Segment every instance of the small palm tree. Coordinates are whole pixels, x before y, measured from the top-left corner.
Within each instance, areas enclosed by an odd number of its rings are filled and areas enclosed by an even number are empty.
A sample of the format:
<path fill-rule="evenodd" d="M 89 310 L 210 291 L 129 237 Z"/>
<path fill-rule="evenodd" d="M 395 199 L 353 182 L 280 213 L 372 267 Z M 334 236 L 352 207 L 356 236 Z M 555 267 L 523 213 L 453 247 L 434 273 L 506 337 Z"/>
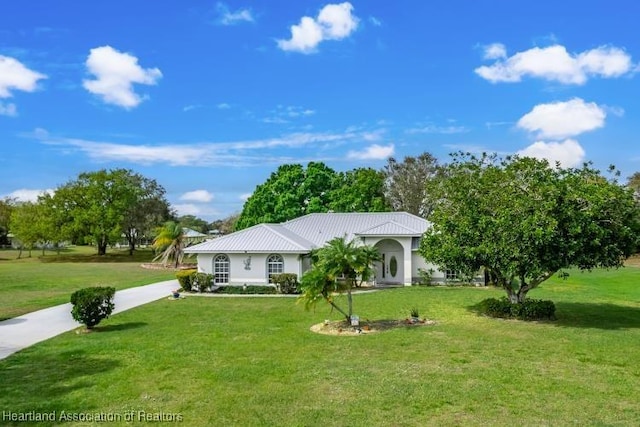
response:
<path fill-rule="evenodd" d="M 161 227 L 157 229 L 157 235 L 153 242 L 153 246 L 155 250 L 161 253 L 154 258 L 153 261 L 161 260 L 162 264 L 166 267 L 169 263 L 169 260 L 173 259 L 175 269 L 179 266 L 183 259 L 184 255 L 185 241 L 185 237 L 183 229 L 181 225 L 172 221 L 168 221 Z"/>
<path fill-rule="evenodd" d="M 373 264 L 381 259 L 377 250 L 370 246 L 357 246 L 354 241 L 347 242 L 343 237 L 331 240 L 323 247 L 312 253 L 313 264 L 312 269 L 303 275 L 301 285 L 303 293 L 301 297 L 306 303 L 307 307 L 313 306 L 318 300 L 323 299 L 345 316 L 348 322 L 353 314 L 352 301 L 352 289 L 361 285 L 363 281 L 368 280 L 373 273 Z M 346 312 L 335 304 L 332 296 L 334 292 L 346 293 L 348 306 Z"/>

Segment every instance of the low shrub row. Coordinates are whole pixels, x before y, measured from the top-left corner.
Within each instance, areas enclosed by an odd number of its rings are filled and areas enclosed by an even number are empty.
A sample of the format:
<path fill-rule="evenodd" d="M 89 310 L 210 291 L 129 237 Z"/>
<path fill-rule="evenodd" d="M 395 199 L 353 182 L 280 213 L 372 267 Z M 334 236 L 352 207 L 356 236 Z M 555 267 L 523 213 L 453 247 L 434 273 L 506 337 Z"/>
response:
<path fill-rule="evenodd" d="M 176 273 L 176 277 L 183 292 L 209 292 L 233 294 L 274 294 L 278 293 L 285 294 L 296 294 L 300 293 L 297 275 L 292 273 L 285 273 L 273 275 L 272 278 L 274 285 L 258 285 L 236 286 L 227 285 L 214 287 L 214 277 L 210 274 L 197 272 L 197 270 L 183 270 Z"/>
<path fill-rule="evenodd" d="M 544 300 L 527 299 L 522 303 L 513 303 L 505 297 L 500 299 L 492 298 L 486 299 L 480 302 L 477 307 L 481 313 L 491 317 L 506 318 L 513 318 L 523 320 L 539 320 L 546 319 L 555 320 L 555 305 L 552 301 Z"/>
<path fill-rule="evenodd" d="M 272 286 L 264 285 L 255 285 L 239 286 L 227 285 L 218 287 L 212 292 L 216 293 L 227 294 L 278 294 L 276 287 Z"/>

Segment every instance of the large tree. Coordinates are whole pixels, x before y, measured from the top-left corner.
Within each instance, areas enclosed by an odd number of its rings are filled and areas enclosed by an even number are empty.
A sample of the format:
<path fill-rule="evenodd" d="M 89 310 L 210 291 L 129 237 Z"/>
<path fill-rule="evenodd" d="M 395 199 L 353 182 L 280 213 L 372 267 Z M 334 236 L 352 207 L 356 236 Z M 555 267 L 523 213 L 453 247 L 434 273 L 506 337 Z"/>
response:
<path fill-rule="evenodd" d="M 370 279 L 374 272 L 373 267 L 375 262 L 380 261 L 380 255 L 373 246 L 359 245 L 352 241 L 348 242 L 343 238 L 334 238 L 323 247 L 312 252 L 312 268 L 302 276 L 300 288 L 302 292 L 300 298 L 304 301 L 307 308 L 314 306 L 319 301 L 325 301 L 344 316 L 348 322 L 353 314 L 352 289 L 360 286 L 362 282 Z M 347 299 L 347 308 L 345 309 L 336 304 L 334 297 L 336 293 L 346 293 Z"/>
<path fill-rule="evenodd" d="M 208 222 L 204 220 L 193 215 L 184 215 L 177 218 L 177 222 L 179 222 L 183 227 L 192 229 L 201 233 L 206 233 L 210 230 Z"/>
<path fill-rule="evenodd" d="M 44 255 L 47 243 L 55 241 L 51 237 L 55 235 L 53 225 L 49 217 L 46 213 L 44 203 L 24 202 L 16 205 L 13 209 L 10 224 L 11 230 L 14 237 L 20 242 L 18 259 L 21 257 L 22 249 L 26 248 L 29 252 L 29 257 L 34 246 L 39 243 L 42 249 L 42 254 Z"/>
<path fill-rule="evenodd" d="M 371 169 L 357 169 L 339 174 L 321 162 L 310 162 L 306 168 L 298 164 L 281 165 L 269 178 L 266 182 L 258 186 L 245 204 L 236 225 L 237 231 L 263 222 L 282 222 L 311 213 L 335 211 L 342 212 L 364 212 L 389 210 L 383 198 L 383 181 L 379 173 Z"/>
<path fill-rule="evenodd" d="M 169 212 L 168 204 L 164 199 L 164 189 L 155 182 L 126 169 L 115 169 L 81 173 L 78 178 L 56 189 L 55 193 L 50 202 L 52 209 L 61 221 L 66 219 L 66 223 L 60 224 L 71 238 L 81 238 L 96 245 L 100 255 L 104 255 L 108 245 L 120 240 L 123 233 L 129 241 L 130 249 L 134 249 L 136 239 L 166 218 Z"/>
<path fill-rule="evenodd" d="M 425 218 L 429 215 L 433 205 L 433 201 L 426 189 L 425 183 L 435 177 L 438 171 L 438 160 L 429 153 L 426 152 L 416 157 L 410 156 L 405 157 L 403 161 L 399 162 L 391 156 L 384 168 L 385 182 L 385 194 L 388 202 L 394 211 L 404 211 Z"/>
<path fill-rule="evenodd" d="M 482 268 L 487 269 L 496 284 L 504 288 L 512 303 L 522 303 L 528 292 L 560 270 L 572 267 L 583 269 L 622 266 L 624 259 L 632 254 L 637 247 L 640 228 L 637 219 L 637 205 L 630 190 L 609 179 L 587 164 L 580 168 L 551 167 L 546 161 L 531 158 L 509 157 L 500 160 L 496 155 L 479 157 L 459 152 L 443 170 L 442 176 L 428 182 L 427 190 L 436 202 L 429 219 L 434 225 L 423 236 L 420 251 L 427 260 L 443 267 L 471 276 Z"/>
<path fill-rule="evenodd" d="M 9 226 L 12 210 L 15 205 L 15 200 L 8 197 L 0 201 L 0 245 L 4 245 L 9 243 L 8 240 Z"/>
<path fill-rule="evenodd" d="M 384 191 L 384 186 L 385 178 L 383 172 L 368 168 L 357 168 L 357 169 L 341 172 L 336 177 L 337 183 L 329 193 L 329 210 L 337 212 L 382 212 L 389 211 L 390 207 L 385 198 Z"/>

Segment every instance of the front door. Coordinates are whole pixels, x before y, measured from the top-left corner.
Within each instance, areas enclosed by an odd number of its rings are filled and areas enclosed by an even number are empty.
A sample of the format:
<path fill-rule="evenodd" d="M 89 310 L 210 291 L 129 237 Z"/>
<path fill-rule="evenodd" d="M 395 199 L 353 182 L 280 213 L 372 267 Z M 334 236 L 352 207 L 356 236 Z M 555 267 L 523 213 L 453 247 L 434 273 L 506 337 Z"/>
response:
<path fill-rule="evenodd" d="M 403 263 L 402 252 L 398 251 L 386 251 L 381 253 L 382 260 L 377 267 L 377 282 L 384 284 L 400 284 L 403 280 Z"/>

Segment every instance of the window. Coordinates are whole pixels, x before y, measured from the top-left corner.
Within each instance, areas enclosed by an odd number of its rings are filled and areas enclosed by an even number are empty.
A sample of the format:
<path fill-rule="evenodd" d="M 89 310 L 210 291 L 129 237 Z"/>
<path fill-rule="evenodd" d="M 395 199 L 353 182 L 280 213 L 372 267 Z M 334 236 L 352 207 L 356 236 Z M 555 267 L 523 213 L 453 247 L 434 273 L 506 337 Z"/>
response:
<path fill-rule="evenodd" d="M 420 248 L 421 239 L 423 239 L 420 237 L 412 237 L 412 250 L 416 250 Z"/>
<path fill-rule="evenodd" d="M 230 265 L 228 255 L 220 254 L 215 256 L 213 263 L 214 284 L 218 284 L 229 283 L 229 267 Z"/>
<path fill-rule="evenodd" d="M 272 283 L 272 275 L 276 274 L 280 274 L 284 272 L 284 262 L 282 256 L 275 254 L 271 254 L 267 259 L 267 275 L 270 283 Z"/>
<path fill-rule="evenodd" d="M 460 279 L 460 276 L 458 271 L 452 270 L 447 269 L 446 271 L 445 269 L 445 280 L 448 281 L 456 281 Z"/>

